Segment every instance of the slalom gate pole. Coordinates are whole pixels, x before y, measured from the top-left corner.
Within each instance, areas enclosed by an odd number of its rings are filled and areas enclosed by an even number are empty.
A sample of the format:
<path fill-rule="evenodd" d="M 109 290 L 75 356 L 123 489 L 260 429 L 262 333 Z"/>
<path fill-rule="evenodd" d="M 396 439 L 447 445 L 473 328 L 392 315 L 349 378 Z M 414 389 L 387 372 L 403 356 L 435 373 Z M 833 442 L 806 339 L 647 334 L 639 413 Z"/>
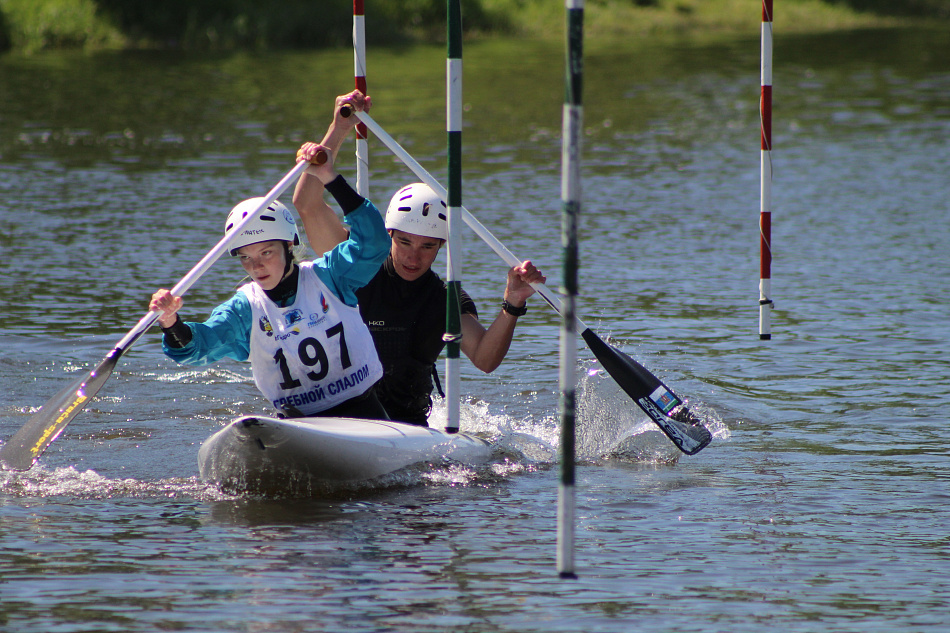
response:
<path fill-rule="evenodd" d="M 364 8 L 364 0 L 353 0 L 353 39 L 355 88 L 365 95 L 367 94 L 366 77 L 365 23 Z M 359 123 L 356 128 L 357 133 L 356 138 L 356 191 L 365 198 L 369 198 L 369 167 L 367 129 L 365 124 Z"/>
<path fill-rule="evenodd" d="M 774 306 L 771 296 L 771 200 L 772 166 L 771 156 L 772 144 L 772 14 L 773 0 L 762 0 L 761 55 L 761 86 L 760 109 L 761 144 L 760 193 L 760 285 L 759 308 L 759 335 L 761 340 L 771 339 L 771 312 Z"/>
<path fill-rule="evenodd" d="M 560 338 L 560 450 L 561 472 L 558 497 L 557 564 L 559 575 L 563 578 L 575 578 L 574 557 L 576 491 L 575 486 L 576 401 L 575 396 L 577 355 L 576 298 L 578 287 L 578 258 L 577 225 L 581 209 L 580 140 L 583 118 L 582 97 L 584 0 L 566 0 L 566 50 L 565 97 L 563 111 L 561 197 L 562 201 L 563 296 Z"/>
<path fill-rule="evenodd" d="M 447 213 L 448 236 L 447 259 L 447 307 L 444 339 L 446 343 L 446 401 L 447 411 L 446 432 L 457 432 L 460 424 L 460 342 L 462 337 L 460 309 L 462 173 L 461 159 L 462 109 L 462 33 L 460 0 L 447 0 L 447 52 L 446 71 L 447 93 L 447 150 L 448 164 Z"/>

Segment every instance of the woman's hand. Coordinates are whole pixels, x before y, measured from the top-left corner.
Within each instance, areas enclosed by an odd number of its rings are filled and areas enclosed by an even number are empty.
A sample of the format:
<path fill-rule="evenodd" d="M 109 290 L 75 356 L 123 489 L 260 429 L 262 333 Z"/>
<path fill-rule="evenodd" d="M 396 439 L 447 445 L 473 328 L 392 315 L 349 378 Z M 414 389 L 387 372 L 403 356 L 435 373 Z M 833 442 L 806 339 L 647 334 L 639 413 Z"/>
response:
<path fill-rule="evenodd" d="M 344 106 L 349 106 L 352 110 L 369 112 L 371 105 L 371 99 L 368 95 L 364 96 L 359 90 L 355 90 L 347 94 L 336 97 L 334 108 L 334 123 L 339 126 L 344 127 L 348 130 L 355 126 L 358 122 L 358 118 L 351 115 L 345 116 L 343 110 Z"/>
<path fill-rule="evenodd" d="M 331 149 L 321 144 L 310 142 L 305 142 L 297 152 L 296 158 L 297 162 L 306 161 L 311 163 L 304 172 L 319 179 L 324 185 L 332 181 L 337 175 L 333 163 L 335 158 Z"/>
<path fill-rule="evenodd" d="M 149 311 L 158 311 L 162 312 L 158 319 L 160 325 L 164 328 L 172 327 L 178 318 L 177 313 L 183 305 L 183 299 L 179 296 L 175 296 L 167 289 L 161 289 L 154 293 L 149 304 Z"/>

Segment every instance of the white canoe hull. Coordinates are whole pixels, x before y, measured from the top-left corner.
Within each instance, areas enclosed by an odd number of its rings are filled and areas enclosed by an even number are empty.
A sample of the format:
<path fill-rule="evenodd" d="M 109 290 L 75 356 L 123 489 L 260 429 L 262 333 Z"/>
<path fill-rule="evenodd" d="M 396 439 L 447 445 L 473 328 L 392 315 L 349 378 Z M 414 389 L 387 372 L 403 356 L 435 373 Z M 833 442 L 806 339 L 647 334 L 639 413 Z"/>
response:
<path fill-rule="evenodd" d="M 491 457 L 492 447 L 482 439 L 462 433 L 449 434 L 441 430 L 394 422 L 347 418 L 310 418 L 282 419 L 259 416 L 246 416 L 235 420 L 203 442 L 198 455 L 200 478 L 228 490 L 270 493 L 295 492 L 320 484 L 346 483 L 370 480 L 419 463 L 449 460 L 470 464 L 483 463 Z"/>

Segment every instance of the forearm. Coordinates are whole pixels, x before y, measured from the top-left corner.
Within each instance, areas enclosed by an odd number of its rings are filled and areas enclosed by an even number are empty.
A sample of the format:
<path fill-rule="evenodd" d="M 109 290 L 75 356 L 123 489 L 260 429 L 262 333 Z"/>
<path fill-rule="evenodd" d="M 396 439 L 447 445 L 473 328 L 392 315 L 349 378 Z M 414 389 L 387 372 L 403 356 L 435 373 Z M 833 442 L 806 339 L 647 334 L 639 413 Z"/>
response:
<path fill-rule="evenodd" d="M 357 305 L 355 291 L 364 286 L 378 273 L 390 250 L 391 240 L 379 211 L 372 202 L 355 193 L 342 177 L 329 184 L 328 189 L 337 196 L 337 200 L 345 213 L 345 219 L 349 227 L 348 237 L 337 245 L 316 262 L 315 270 L 339 298 L 349 305 Z M 358 203 L 354 209 L 350 207 Z"/>
<path fill-rule="evenodd" d="M 365 198 L 357 193 L 342 176 L 338 175 L 332 180 L 326 183 L 325 186 L 326 190 L 330 192 L 343 212 L 345 216 L 357 210 L 366 202 Z"/>
<path fill-rule="evenodd" d="M 305 172 L 301 176 L 296 185 L 292 202 L 300 215 L 309 242 L 314 251 L 319 254 L 329 251 L 337 244 L 346 239 L 347 231 L 335 213 L 326 202 L 324 196 L 326 188 L 319 178 Z M 341 125 L 334 119 L 320 144 L 329 149 L 335 160 L 347 135 L 352 127 Z"/>
<path fill-rule="evenodd" d="M 325 185 L 315 176 L 304 174 L 297 183 L 293 199 L 293 203 L 301 218 L 308 241 L 316 254 L 321 254 L 331 250 L 348 236 L 346 229 L 336 214 L 324 200 Z"/>
<path fill-rule="evenodd" d="M 193 337 L 191 328 L 186 325 L 176 313 L 176 319 L 172 325 L 167 327 L 163 326 L 161 327 L 163 334 L 163 342 L 164 346 L 170 349 L 178 349 L 186 347 L 191 341 Z"/>
<path fill-rule="evenodd" d="M 172 340 L 167 329 L 163 338 L 163 350 L 168 357 L 182 364 L 197 366 L 206 365 L 226 357 L 241 361 L 246 360 L 249 354 L 252 311 L 250 304 L 244 294 L 239 292 L 229 301 L 215 308 L 208 320 L 203 323 L 187 322 L 178 321 L 171 329 L 185 328 L 188 332 L 186 342 Z M 175 345 L 181 342 L 185 345 Z"/>
<path fill-rule="evenodd" d="M 463 334 L 462 343 L 462 348 L 475 367 L 486 373 L 490 373 L 500 366 L 510 347 L 517 321 L 517 318 L 502 310 L 486 331 L 473 316 L 466 314 L 462 315 Z"/>

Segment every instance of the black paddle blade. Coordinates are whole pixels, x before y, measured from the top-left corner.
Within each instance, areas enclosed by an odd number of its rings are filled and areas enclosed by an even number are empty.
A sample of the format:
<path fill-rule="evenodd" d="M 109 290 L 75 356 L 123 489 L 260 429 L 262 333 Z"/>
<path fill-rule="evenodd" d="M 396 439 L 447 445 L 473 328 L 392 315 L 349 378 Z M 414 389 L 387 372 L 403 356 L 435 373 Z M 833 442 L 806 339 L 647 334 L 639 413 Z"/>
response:
<path fill-rule="evenodd" d="M 117 347 L 100 362 L 95 369 L 56 394 L 45 403 L 16 434 L 0 448 L 0 464 L 4 469 L 23 471 L 28 470 L 45 450 L 60 434 L 68 423 L 81 412 L 86 405 L 98 392 L 111 374 L 122 352 Z"/>
<path fill-rule="evenodd" d="M 696 454 L 710 443 L 712 438 L 711 434 L 674 393 L 654 375 L 627 355 L 607 344 L 588 328 L 582 332 L 582 337 L 603 367 L 619 385 L 660 428 L 681 451 L 688 455 Z"/>

